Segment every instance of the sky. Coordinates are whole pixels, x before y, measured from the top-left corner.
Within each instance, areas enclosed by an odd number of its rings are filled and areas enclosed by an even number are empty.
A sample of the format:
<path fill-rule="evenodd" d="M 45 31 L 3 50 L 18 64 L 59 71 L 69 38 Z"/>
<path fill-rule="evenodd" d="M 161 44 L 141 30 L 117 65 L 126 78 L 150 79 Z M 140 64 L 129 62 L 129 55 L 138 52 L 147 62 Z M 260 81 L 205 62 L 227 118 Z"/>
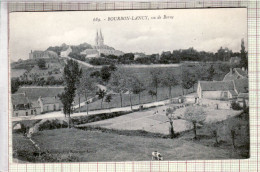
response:
<path fill-rule="evenodd" d="M 95 42 L 96 30 L 101 28 L 104 38 L 104 43 L 124 52 L 143 52 L 147 54 L 160 53 L 163 51 L 171 51 L 179 49 L 186 49 L 190 47 L 200 51 L 208 51 L 215 52 L 221 47 L 227 47 L 234 52 L 240 51 L 241 39 L 244 38 L 247 46 L 247 8 L 220 8 L 218 9 L 183 9 L 161 10 L 138 10 L 116 11 L 91 11 L 57 12 L 16 12 L 10 14 L 9 29 L 9 49 L 11 60 L 15 61 L 19 59 L 28 59 L 30 50 L 45 50 L 50 46 L 59 46 L 63 43 L 70 45 L 77 45 L 86 42 L 94 46 Z M 108 21 L 108 17 L 125 17 L 130 16 L 134 18 L 141 16 L 147 16 L 150 20 L 134 20 Z M 173 17 L 170 19 L 163 19 L 164 15 Z M 100 22 L 93 21 L 94 18 L 101 18 Z M 157 18 L 160 15 L 161 19 L 151 19 L 151 17 Z"/>

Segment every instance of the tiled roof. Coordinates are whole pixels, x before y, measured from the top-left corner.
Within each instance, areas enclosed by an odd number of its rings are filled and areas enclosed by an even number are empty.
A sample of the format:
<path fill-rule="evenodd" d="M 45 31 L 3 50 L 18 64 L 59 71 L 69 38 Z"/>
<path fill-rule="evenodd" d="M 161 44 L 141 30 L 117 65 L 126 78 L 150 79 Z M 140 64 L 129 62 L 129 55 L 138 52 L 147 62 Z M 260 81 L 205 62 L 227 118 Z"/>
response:
<path fill-rule="evenodd" d="M 237 96 L 237 93 L 233 90 L 229 90 L 229 91 L 232 95 L 232 97 Z"/>
<path fill-rule="evenodd" d="M 59 98 L 55 97 L 45 97 L 43 98 L 39 98 L 41 99 L 43 104 L 51 104 L 60 103 L 60 102 Z"/>
<path fill-rule="evenodd" d="M 32 101 L 31 103 L 31 107 L 34 108 L 40 108 L 40 106 L 38 102 L 36 101 Z"/>
<path fill-rule="evenodd" d="M 225 91 L 234 90 L 234 85 L 232 81 L 199 81 L 202 91 Z"/>
<path fill-rule="evenodd" d="M 63 91 L 64 93 L 64 87 L 20 87 L 17 92 L 18 93 L 26 93 L 26 94 L 31 101 L 35 101 L 38 100 L 39 97 L 52 97 L 57 96 L 57 95 L 62 93 Z"/>
<path fill-rule="evenodd" d="M 234 80 L 234 82 L 235 88 L 238 93 L 248 93 L 248 78 L 242 78 L 244 79 L 240 79 Z"/>
<path fill-rule="evenodd" d="M 239 75 L 238 74 L 234 72 L 235 73 L 230 73 L 230 72 L 226 74 L 223 80 L 224 81 L 231 81 L 237 79 Z"/>
<path fill-rule="evenodd" d="M 238 98 L 243 98 L 248 99 L 249 98 L 249 94 L 247 93 L 240 93 L 238 96 Z"/>
<path fill-rule="evenodd" d="M 17 94 L 12 94 L 11 98 L 12 102 L 13 105 L 26 104 L 30 103 L 29 102 L 28 98 L 26 97 L 25 93 L 19 93 Z"/>
<path fill-rule="evenodd" d="M 229 81 L 237 79 L 244 78 L 248 77 L 247 73 L 240 68 L 235 68 L 231 70 L 234 72 L 230 72 L 226 74 L 223 80 L 224 81 Z"/>

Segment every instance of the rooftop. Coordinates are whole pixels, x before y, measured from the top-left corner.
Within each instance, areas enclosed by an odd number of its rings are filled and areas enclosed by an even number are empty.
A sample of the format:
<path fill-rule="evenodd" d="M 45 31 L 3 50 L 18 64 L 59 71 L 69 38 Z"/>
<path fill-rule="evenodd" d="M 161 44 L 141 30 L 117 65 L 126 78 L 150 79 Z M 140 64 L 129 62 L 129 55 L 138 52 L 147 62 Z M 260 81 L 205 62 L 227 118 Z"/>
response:
<path fill-rule="evenodd" d="M 29 100 L 25 94 L 26 93 L 19 93 L 15 94 L 12 94 L 11 97 L 12 103 L 13 105 L 28 104 L 29 102 Z"/>

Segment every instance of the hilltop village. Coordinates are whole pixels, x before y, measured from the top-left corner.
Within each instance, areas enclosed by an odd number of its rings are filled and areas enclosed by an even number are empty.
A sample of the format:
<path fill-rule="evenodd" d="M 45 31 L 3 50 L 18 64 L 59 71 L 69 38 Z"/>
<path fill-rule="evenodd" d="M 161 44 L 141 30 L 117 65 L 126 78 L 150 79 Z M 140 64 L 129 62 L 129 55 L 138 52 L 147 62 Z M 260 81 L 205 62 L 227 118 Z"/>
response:
<path fill-rule="evenodd" d="M 11 112 L 14 136 L 14 144 L 23 141 L 20 133 L 29 138 L 37 141 L 43 150 L 48 150 L 46 157 L 34 156 L 33 152 L 29 149 L 30 158 L 24 157 L 18 145 L 14 149 L 14 156 L 27 161 L 42 162 L 49 162 L 48 156 L 58 158 L 58 155 L 43 142 L 42 138 L 49 138 L 53 135 L 67 138 L 68 142 L 59 144 L 65 147 L 72 142 L 84 144 L 79 138 L 89 137 L 89 144 L 101 145 L 100 149 L 114 143 L 119 135 L 125 138 L 119 142 L 126 142 L 130 139 L 138 140 L 136 146 L 141 146 L 145 142 L 147 151 L 151 152 L 154 146 L 150 138 L 163 145 L 173 147 L 184 145 L 192 149 L 198 147 L 202 150 L 209 149 L 213 152 L 221 152 L 221 157 L 234 158 L 234 157 L 245 158 L 249 157 L 249 128 L 248 120 L 249 112 L 248 61 L 243 38 L 241 42 L 241 52 L 234 52 L 226 47 L 220 47 L 217 52 L 198 51 L 192 48 L 177 50 L 167 50 L 153 54 L 147 54 L 143 52 L 124 52 L 105 44 L 105 37 L 100 29 L 95 34 L 94 44 L 84 43 L 77 45 L 71 45 L 63 44 L 59 46 L 49 47 L 45 50 L 31 50 L 28 55 L 28 59 L 11 63 Z M 66 152 L 62 152 L 57 146 L 57 151 L 65 157 L 64 161 L 75 161 L 97 160 L 90 155 L 92 148 L 82 156 L 77 153 L 78 147 L 74 145 L 76 150 L 73 154 L 74 159 Z M 129 160 L 131 151 L 127 149 L 125 154 L 119 155 L 119 159 L 109 159 L 112 160 Z M 145 149 L 136 148 L 141 153 L 138 160 L 147 160 Z M 164 151 L 163 155 L 168 159 L 174 158 L 170 152 Z M 202 154 L 203 158 L 219 158 L 211 154 Z M 67 134 L 74 131 L 76 136 L 70 139 Z M 99 138 L 105 139 L 106 143 L 101 144 Z M 101 157 L 101 152 L 96 152 L 97 159 Z M 184 155 L 179 157 L 180 160 L 188 154 L 185 150 Z M 72 130 L 65 130 L 68 126 Z M 55 144 L 51 140 L 49 144 Z"/>

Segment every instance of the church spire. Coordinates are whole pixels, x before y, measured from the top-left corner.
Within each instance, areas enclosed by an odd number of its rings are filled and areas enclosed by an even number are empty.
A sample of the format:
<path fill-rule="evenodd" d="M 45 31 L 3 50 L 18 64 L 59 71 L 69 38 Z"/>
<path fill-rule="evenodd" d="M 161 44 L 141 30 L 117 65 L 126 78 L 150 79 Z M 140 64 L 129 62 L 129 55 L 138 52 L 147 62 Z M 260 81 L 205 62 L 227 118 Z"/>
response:
<path fill-rule="evenodd" d="M 99 42 L 98 30 L 97 29 L 95 41 L 96 42 L 96 46 L 98 46 Z"/>
<path fill-rule="evenodd" d="M 100 45 L 104 45 L 104 40 L 101 29 L 100 29 L 99 42 Z"/>

